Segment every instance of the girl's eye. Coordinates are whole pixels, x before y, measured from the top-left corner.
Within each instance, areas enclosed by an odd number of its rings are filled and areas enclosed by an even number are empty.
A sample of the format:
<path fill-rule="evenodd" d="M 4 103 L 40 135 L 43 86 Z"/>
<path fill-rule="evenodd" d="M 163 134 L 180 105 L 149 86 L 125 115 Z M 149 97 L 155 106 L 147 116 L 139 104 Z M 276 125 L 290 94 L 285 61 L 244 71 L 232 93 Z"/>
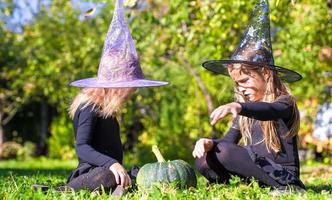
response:
<path fill-rule="evenodd" d="M 240 83 L 245 83 L 250 79 L 247 78 L 245 79 L 243 79 L 238 82 Z"/>

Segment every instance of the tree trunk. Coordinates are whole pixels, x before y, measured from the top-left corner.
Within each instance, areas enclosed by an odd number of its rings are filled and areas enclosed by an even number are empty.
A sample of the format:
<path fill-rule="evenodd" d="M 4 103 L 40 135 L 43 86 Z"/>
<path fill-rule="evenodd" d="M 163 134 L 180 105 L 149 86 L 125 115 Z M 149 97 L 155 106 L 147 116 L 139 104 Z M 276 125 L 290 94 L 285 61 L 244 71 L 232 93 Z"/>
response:
<path fill-rule="evenodd" d="M 211 96 L 208 91 L 203 81 L 200 76 L 191 64 L 185 59 L 184 60 L 184 65 L 189 71 L 193 76 L 202 92 L 204 96 L 206 103 L 207 103 L 208 113 L 210 115 L 214 109 L 213 102 Z M 217 128 L 216 130 L 215 126 L 212 126 L 212 134 L 211 132 L 212 138 L 216 138 L 218 135 Z"/>
<path fill-rule="evenodd" d="M 210 115 L 214 109 L 213 102 L 211 96 L 208 91 L 203 81 L 200 76 L 194 68 L 187 59 L 186 60 L 184 55 L 181 55 L 182 60 L 177 59 L 177 62 L 174 64 L 178 64 L 180 63 L 186 67 L 186 68 L 189 72 L 194 78 L 202 92 L 204 96 L 205 100 L 207 104 L 208 111 L 208 115 Z M 213 127 L 212 125 L 212 133 L 211 131 L 212 138 L 214 138 L 218 137 L 218 132 L 214 125 Z M 169 62 L 175 62 L 167 58 L 166 60 Z"/>
<path fill-rule="evenodd" d="M 199 87 L 203 93 L 204 96 L 207 104 L 209 114 L 211 114 L 214 108 L 213 104 L 212 99 L 203 81 L 200 76 L 196 71 L 189 63 L 188 61 L 185 61 L 185 65 L 186 67 L 193 76 L 197 83 Z"/>
<path fill-rule="evenodd" d="M 47 152 L 47 148 L 46 143 L 48 131 L 49 113 L 48 106 L 47 102 L 43 101 L 41 104 L 41 115 L 40 132 L 40 137 L 38 147 L 39 145 L 39 154 L 45 155 Z"/>
<path fill-rule="evenodd" d="M 135 119 L 133 119 L 133 123 L 128 127 L 126 131 L 126 135 L 127 139 L 123 146 L 124 150 L 127 151 L 133 151 L 133 150 L 138 142 L 138 137 L 140 133 L 144 130 L 144 127 L 142 123 L 139 119 L 140 118 L 135 117 Z"/>
<path fill-rule="evenodd" d="M 4 135 L 4 127 L 15 115 L 17 111 L 17 108 L 13 106 L 9 106 L 9 108 L 10 112 L 8 112 L 6 118 L 4 112 L 0 112 L 0 157 L 1 157 L 3 149 L 3 144 L 5 136 Z M 2 110 L 2 108 L 0 105 L 1 109 L 0 110 Z"/>
<path fill-rule="evenodd" d="M 4 136 L 4 132 L 2 122 L 2 114 L 0 114 L 0 159 L 2 155 L 3 142 Z"/>

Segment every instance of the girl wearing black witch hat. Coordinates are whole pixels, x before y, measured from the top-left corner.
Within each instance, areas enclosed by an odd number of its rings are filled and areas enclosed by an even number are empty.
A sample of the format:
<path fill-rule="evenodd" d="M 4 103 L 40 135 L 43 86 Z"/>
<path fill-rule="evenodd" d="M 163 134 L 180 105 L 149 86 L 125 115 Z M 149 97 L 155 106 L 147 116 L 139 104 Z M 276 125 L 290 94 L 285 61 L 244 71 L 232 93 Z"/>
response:
<path fill-rule="evenodd" d="M 233 122 L 230 129 L 222 139 L 214 139 L 202 138 L 197 141 L 192 154 L 196 159 L 196 168 L 211 182 L 227 183 L 232 175 L 237 175 L 245 179 L 254 177 L 263 185 L 271 186 L 280 189 L 286 189 L 289 185 L 301 190 L 306 188 L 299 178 L 300 172 L 297 142 L 300 122 L 299 113 L 295 99 L 283 81 L 294 82 L 302 79 L 301 75 L 296 72 L 274 65 L 270 34 L 269 9 L 267 0 L 261 0 L 254 8 L 250 23 L 245 34 L 230 60 L 211 60 L 203 63 L 203 67 L 216 73 L 230 76 L 235 83 L 235 102 L 229 103 L 216 108 L 210 115 L 211 123 L 213 125 L 228 115 L 233 115 Z M 244 146 L 237 145 L 242 137 L 244 141 Z"/>

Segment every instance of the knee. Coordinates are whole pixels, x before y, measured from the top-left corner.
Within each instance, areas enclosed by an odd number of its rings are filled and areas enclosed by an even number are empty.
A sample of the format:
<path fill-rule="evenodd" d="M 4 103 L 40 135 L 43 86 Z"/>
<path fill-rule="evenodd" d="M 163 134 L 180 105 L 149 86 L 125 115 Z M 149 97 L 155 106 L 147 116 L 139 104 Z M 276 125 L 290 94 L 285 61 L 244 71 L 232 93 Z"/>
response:
<path fill-rule="evenodd" d="M 221 142 L 216 145 L 215 150 L 216 156 L 220 163 L 224 164 L 233 159 L 234 155 L 232 152 L 235 149 L 233 148 L 235 144 L 225 142 Z"/>
<path fill-rule="evenodd" d="M 106 188 L 114 187 L 112 186 L 116 185 L 116 183 L 114 175 L 110 170 L 102 167 L 99 167 L 96 171 L 93 177 L 92 178 L 93 180 L 91 181 L 97 184 L 95 185 L 102 185 Z"/>
<path fill-rule="evenodd" d="M 203 172 L 208 169 L 209 169 L 209 167 L 206 158 L 207 160 L 206 155 L 204 155 L 204 156 L 200 158 L 196 158 L 195 163 L 195 165 L 198 171 L 202 173 Z"/>
<path fill-rule="evenodd" d="M 96 167 L 88 172 L 80 175 L 76 177 L 67 183 L 67 186 L 74 189 L 74 190 L 87 189 L 91 191 L 95 190 L 101 187 L 102 186 L 107 190 L 113 188 L 116 184 L 115 178 L 112 172 L 109 170 L 105 168 L 101 167 Z"/>

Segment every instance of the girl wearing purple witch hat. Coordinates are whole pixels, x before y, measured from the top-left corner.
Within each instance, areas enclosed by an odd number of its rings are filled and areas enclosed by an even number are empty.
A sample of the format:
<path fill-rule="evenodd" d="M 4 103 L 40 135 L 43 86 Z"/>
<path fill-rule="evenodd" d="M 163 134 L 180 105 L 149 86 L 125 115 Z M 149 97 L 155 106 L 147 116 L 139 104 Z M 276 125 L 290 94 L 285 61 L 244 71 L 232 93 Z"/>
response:
<path fill-rule="evenodd" d="M 93 191 L 102 187 L 106 190 L 113 190 L 113 194 L 117 192 L 121 194 L 123 190 L 131 185 L 131 178 L 123 166 L 123 153 L 121 140 L 119 126 L 116 116 L 122 104 L 126 101 L 127 97 L 140 87 L 154 87 L 168 84 L 167 82 L 150 80 L 144 79 L 139 60 L 129 28 L 123 13 L 123 0 L 116 0 L 114 15 L 105 40 L 97 77 L 78 80 L 71 83 L 72 86 L 76 86 L 82 88 L 78 95 L 74 99 L 70 107 L 70 115 L 72 115 L 75 134 L 75 147 L 79 162 L 77 168 L 71 173 L 65 186 L 58 187 L 57 190 L 75 190 L 86 189 Z M 36 185 L 35 188 L 46 188 Z"/>
<path fill-rule="evenodd" d="M 144 79 L 139 60 L 129 28 L 124 18 L 122 0 L 117 0 L 113 19 L 106 37 L 97 76 L 96 78 L 88 78 L 72 82 L 71 85 L 83 88 L 80 93 L 76 96 L 70 108 L 70 113 L 73 118 L 76 142 L 75 146 L 79 161 L 78 167 L 71 173 L 66 186 L 75 190 L 84 189 L 95 190 L 103 186 L 107 189 L 123 188 L 131 186 L 131 179 L 122 165 L 123 156 L 122 145 L 120 138 L 119 126 L 116 117 L 120 107 L 125 101 L 128 96 L 135 91 L 135 88 L 144 87 L 151 87 L 164 85 L 168 82 L 157 81 Z"/>
<path fill-rule="evenodd" d="M 228 115 L 232 115 L 234 119 L 230 129 L 222 139 L 213 139 L 203 138 L 198 140 L 192 153 L 196 160 L 196 165 L 199 171 L 211 182 L 227 183 L 232 175 L 237 175 L 245 179 L 253 177 L 263 185 L 271 186 L 283 190 L 290 186 L 303 191 L 305 187 L 299 178 L 299 161 L 297 145 L 298 133 L 300 122 L 298 109 L 294 98 L 283 81 L 294 82 L 303 78 L 299 74 L 293 71 L 274 65 L 270 36 L 268 0 L 260 0 L 255 7 L 250 23 L 245 34 L 230 60 L 211 60 L 203 63 L 203 67 L 216 73 L 220 73 L 231 77 L 235 84 L 234 88 L 236 101 L 217 107 L 210 116 L 212 126 Z M 242 137 L 244 141 L 244 147 L 238 144 Z"/>

